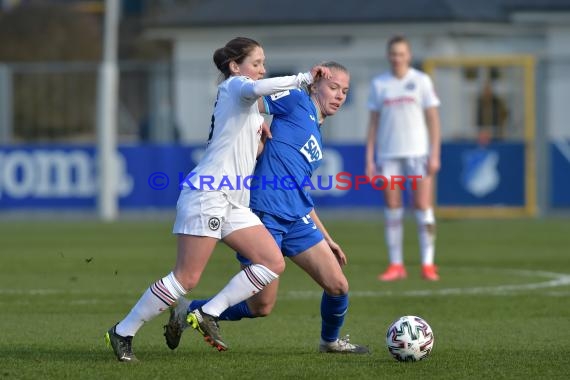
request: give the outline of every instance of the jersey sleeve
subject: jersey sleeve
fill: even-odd
[[[288,90],[276,93],[272,95],[266,96],[263,97],[266,113],[272,115],[285,115],[291,113],[299,103],[302,96],[302,90]]]
[[[440,105],[440,101],[435,91],[431,78],[426,74],[424,74],[422,82],[422,105],[424,109],[435,107],[437,107]]]
[[[379,95],[375,84],[375,80],[371,81],[369,93],[367,102],[367,106],[370,111],[375,111],[379,112],[381,109],[381,104],[379,100]]]
[[[295,89],[311,84],[313,80],[312,73],[309,72],[305,73],[300,73],[296,75],[277,77],[254,81],[248,78],[242,82],[240,93],[241,98],[247,101],[255,100],[259,97],[274,94],[283,91]]]

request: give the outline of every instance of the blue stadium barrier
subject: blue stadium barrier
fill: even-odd
[[[549,196],[550,200],[550,207],[555,208],[570,208],[570,141],[562,141],[550,144],[550,192]]]
[[[0,146],[0,210],[31,209],[94,209],[96,202],[96,163],[94,146],[61,145]],[[442,169],[438,177],[437,198],[439,206],[521,206],[525,202],[524,185],[525,170],[524,163],[524,147],[522,143],[498,143],[482,148],[474,144],[447,143],[442,146]],[[120,146],[116,164],[120,180],[119,189],[120,209],[156,208],[174,209],[179,191],[179,183],[193,167],[203,152],[204,146],[152,145]],[[311,181],[313,196],[318,207],[382,207],[382,201],[379,191],[364,181],[364,145],[329,145],[324,151],[324,162]],[[551,197],[553,206],[568,206],[570,190],[568,176],[570,164],[553,146],[552,155],[553,184]],[[410,189],[413,183],[407,182],[405,188]]]

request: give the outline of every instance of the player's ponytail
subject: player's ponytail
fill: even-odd
[[[216,66],[223,76],[224,80],[231,76],[231,71],[229,65],[233,61],[240,65],[255,47],[261,47],[261,45],[256,41],[252,39],[244,37],[236,37],[228,42],[225,46],[216,50],[213,55],[213,60]]]

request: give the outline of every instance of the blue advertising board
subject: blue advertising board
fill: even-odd
[[[94,147],[70,145],[62,146],[21,146],[0,148],[0,209],[92,209],[96,206],[97,184],[97,161]],[[119,186],[119,205],[122,209],[145,208],[175,208],[179,191],[179,185],[190,170],[196,165],[204,150],[202,146],[155,145],[121,146],[115,159]],[[326,207],[380,205],[380,194],[364,181],[364,152],[362,146],[336,146],[324,150],[325,162],[308,184],[317,203]]]
[[[561,140],[550,144],[550,206],[554,208],[566,208],[570,207],[570,141]]]
[[[78,146],[74,145],[58,146],[24,146],[0,148],[0,209],[92,209],[96,206],[97,186],[97,162],[94,148],[90,146]],[[119,207],[124,208],[174,207],[178,196],[178,173],[187,173],[194,165],[194,156],[203,150],[197,147],[163,146],[156,145],[142,146],[121,146],[115,159],[118,181]]]
[[[442,156],[441,169],[438,177],[437,196],[437,206],[461,207],[480,206],[492,206],[523,207],[525,203],[525,152],[524,143],[493,143],[483,146],[472,143],[456,143],[442,145]]]
[[[94,146],[62,145],[39,145],[0,147],[0,210],[33,209],[94,209],[96,205],[97,186],[96,177],[97,163]],[[495,205],[518,206],[523,205],[525,200],[524,188],[524,144],[510,143],[492,144],[484,148],[471,144],[448,143],[442,146],[442,168],[438,178],[437,201],[440,206],[484,206]],[[203,153],[205,146],[151,145],[121,146],[115,159],[119,186],[119,205],[121,209],[174,208],[179,192],[179,184],[198,161]],[[364,174],[364,145],[329,145],[323,152],[324,159],[322,165],[312,178],[310,185],[315,202],[320,207],[382,207],[381,191],[371,186]],[[553,199],[560,203],[568,200],[568,193],[560,186],[562,193],[553,194]],[[555,157],[555,164],[563,171],[567,169],[568,162]],[[404,186],[409,191],[414,183],[408,181]]]

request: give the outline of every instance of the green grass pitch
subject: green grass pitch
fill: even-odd
[[[420,280],[415,225],[411,220],[406,224],[405,253],[409,279],[395,283],[380,283],[375,278],[387,263],[381,222],[330,222],[326,225],[350,258],[345,270],[351,286],[351,302],[343,333],[349,333],[352,341],[370,346],[373,354],[361,356],[319,354],[317,350],[320,328],[320,289],[290,261],[281,281],[279,299],[273,314],[266,318],[221,323],[222,332],[231,349],[221,354],[205,344],[195,331],[186,331],[179,348],[173,352],[166,347],[162,334],[166,313],[144,326],[135,338],[134,347],[140,363],[119,363],[104,344],[104,332],[124,316],[149,284],[170,272],[175,259],[175,240],[169,222],[125,222],[106,224],[91,222],[0,222],[0,379],[149,379],[199,378],[204,379],[271,379],[275,378],[320,379],[346,378],[353,379],[567,379],[570,374],[570,221],[566,219],[481,221],[441,221],[438,226],[437,259],[442,280],[434,284]],[[389,356],[385,347],[385,330],[399,315],[421,315],[431,324],[435,335],[434,349],[429,359],[416,363],[398,363]],[[218,291],[239,268],[231,252],[220,244],[192,297],[206,297]]]

